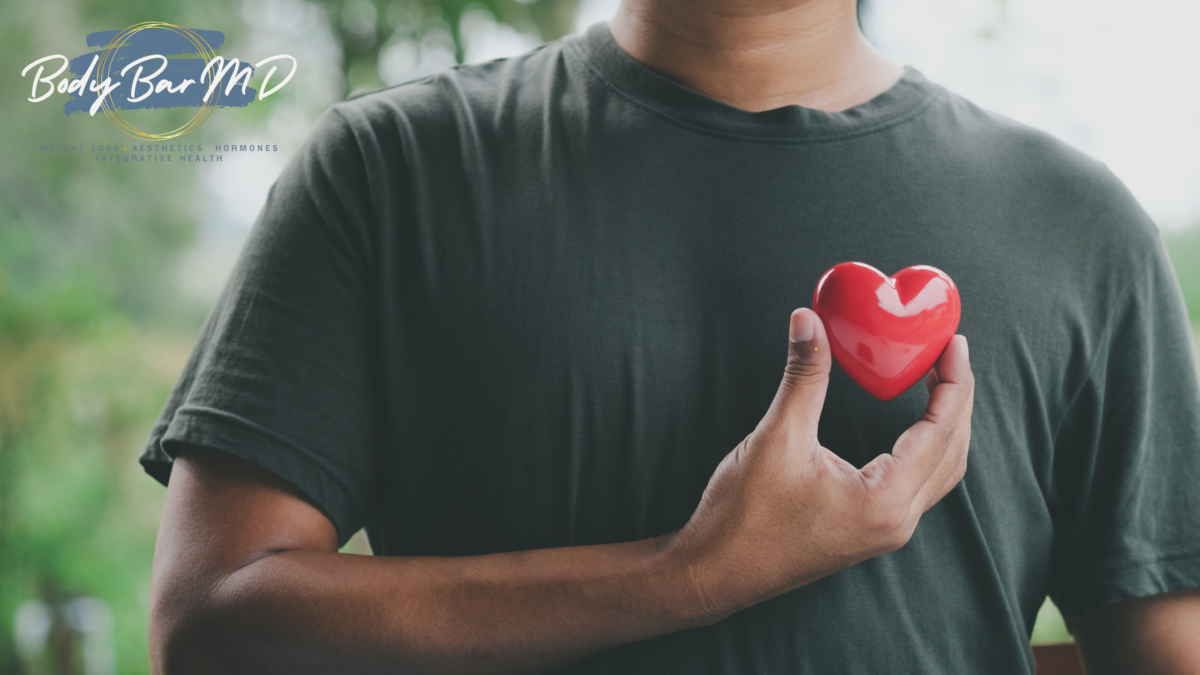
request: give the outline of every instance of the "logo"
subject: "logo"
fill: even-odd
[[[43,57],[24,67],[22,77],[32,74],[32,95],[27,99],[34,103],[46,102],[57,94],[70,96],[62,108],[67,116],[86,111],[91,117],[102,111],[115,126],[136,139],[158,141],[172,139],[193,131],[205,122],[218,107],[245,107],[278,92],[296,74],[297,62],[291,55],[281,54],[262,59],[252,66],[234,58],[227,60],[215,52],[224,44],[224,35],[218,31],[190,29],[162,22],[144,22],[120,31],[104,31],[88,34],[86,42],[94,51],[71,59],[59,54]],[[150,132],[136,128],[121,111],[164,108],[197,108],[195,115],[181,127],[161,132]],[[257,90],[248,86],[255,70],[271,65]],[[280,66],[290,66],[288,74],[278,84],[270,85]]]

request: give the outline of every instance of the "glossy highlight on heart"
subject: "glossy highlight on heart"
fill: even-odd
[[[925,265],[908,267],[889,277],[870,265],[859,262],[845,262],[830,268],[819,281],[813,295],[813,309],[823,321],[834,358],[853,380],[878,399],[885,401],[893,399],[921,379],[932,367],[956,332],[961,314],[961,304],[957,288],[952,279],[939,269]]]

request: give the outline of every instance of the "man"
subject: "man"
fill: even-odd
[[[612,22],[511,60],[453,70],[335,106],[278,182],[141,459],[150,473],[170,483],[155,563],[149,640],[157,672],[736,673],[1032,673],[1028,634],[1047,590],[1072,623],[1091,672],[1200,673],[1200,523],[1200,401],[1185,314],[1153,224],[1104,167],[1042,134],[980,110],[874,52],[858,32],[852,0],[626,0]],[[824,325],[804,305],[825,268],[858,259],[891,273],[914,264],[934,264],[956,279],[963,301],[961,336],[952,340],[925,384],[883,404],[832,367]],[[339,555],[336,549],[365,524],[377,557]]]

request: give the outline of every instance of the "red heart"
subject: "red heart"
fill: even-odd
[[[899,395],[919,380],[931,369],[957,330],[961,311],[960,298],[955,284],[947,274],[931,266],[922,265],[907,267],[889,278],[871,265],[859,262],[845,262],[830,268],[821,278],[814,292],[813,308],[823,321],[831,346],[833,356],[851,378],[879,400],[887,401]]]

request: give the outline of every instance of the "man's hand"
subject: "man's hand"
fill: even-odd
[[[824,326],[813,311],[799,308],[791,315],[790,346],[785,375],[771,407],[756,429],[720,463],[694,515],[671,543],[687,562],[704,611],[720,617],[873,557],[896,549],[908,542],[920,516],[961,481],[966,469],[974,386],[965,337],[955,335],[926,381],[930,396],[925,416],[899,438],[890,454],[882,454],[859,470],[819,444],[817,433],[832,361]]]
[[[809,309],[793,313],[791,353],[778,395],[756,430],[720,464],[694,515],[682,530],[643,541],[460,557],[373,557],[338,554],[336,533],[330,521],[290,485],[241,459],[206,448],[187,448],[176,457],[160,529],[151,594],[150,649],[154,672],[298,672],[543,673],[615,646],[714,622],[730,613],[903,545],[921,514],[954,486],[965,470],[973,387],[964,338],[953,340],[927,382],[931,392],[927,415],[900,438],[893,450],[858,471],[817,443],[817,427],[831,364],[823,326]]]

